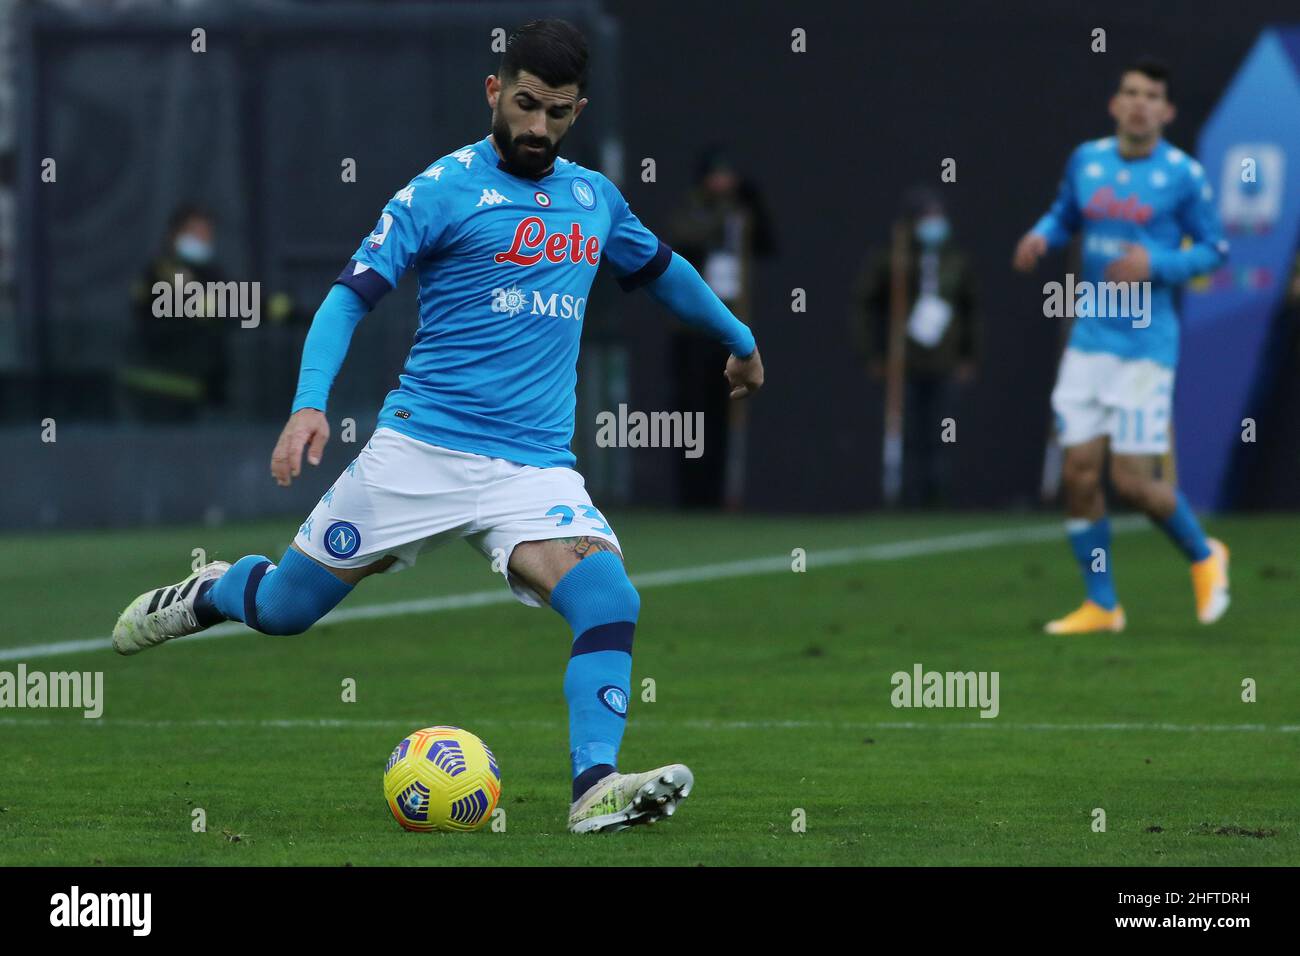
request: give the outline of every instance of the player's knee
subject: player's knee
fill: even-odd
[[[617,600],[630,616],[630,620],[636,620],[639,613],[641,601],[638,592],[623,568],[621,560],[618,565],[622,571],[615,586],[617,594]]]
[[[602,603],[609,609],[612,619],[636,621],[640,607],[640,595],[628,576],[622,560],[612,553],[605,553],[584,559],[583,563],[599,559],[598,572],[592,575],[591,581],[602,589]]]
[[[1100,469],[1092,462],[1074,462],[1068,464],[1063,470],[1062,478],[1068,493],[1075,496],[1084,496],[1094,494],[1100,487]]]
[[[562,577],[552,592],[550,604],[580,632],[589,626],[619,621],[636,622],[639,613],[640,600],[639,594],[627,574],[622,561],[612,552],[601,552],[583,559]]]
[[[266,635],[291,636],[305,632],[344,598],[351,589],[351,585],[337,578],[326,568],[307,556],[291,548],[287,551],[278,567],[266,569],[264,580],[256,584],[253,598],[255,614],[245,622]]]
[[[1112,465],[1110,472],[1110,480],[1117,496],[1130,504],[1139,504],[1145,500],[1148,482],[1146,477],[1129,469],[1119,466]]]
[[[276,636],[292,636],[302,634],[318,619],[304,609],[292,608],[274,608],[272,609],[259,609],[257,628],[261,633]]]

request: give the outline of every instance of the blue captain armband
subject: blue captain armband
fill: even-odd
[[[357,294],[365,303],[368,309],[374,309],[380,300],[393,288],[385,278],[372,267],[353,259],[345,267],[334,282],[347,287]]]
[[[636,271],[628,275],[616,278],[621,288],[626,292],[633,291],[658,279],[669,266],[674,256],[672,249],[666,243],[659,241],[655,252],[647,263]]]

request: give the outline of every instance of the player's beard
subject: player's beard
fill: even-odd
[[[553,165],[564,137],[561,137],[553,143],[548,139],[530,136],[512,137],[509,127],[502,116],[498,115],[493,124],[493,136],[508,171],[516,175],[533,178],[547,171]],[[541,152],[534,152],[523,149],[524,145],[536,145],[545,147]]]

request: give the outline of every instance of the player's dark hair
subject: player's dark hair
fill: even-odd
[[[562,19],[551,18],[529,22],[510,35],[498,71],[498,77],[504,85],[514,80],[522,70],[531,73],[553,88],[576,83],[580,93],[585,91],[588,79],[588,47],[584,36],[576,27]]]
[[[940,193],[928,185],[917,184],[910,187],[902,195],[900,202],[900,217],[910,221],[915,221],[927,212],[933,209],[945,210],[946,206]]]
[[[168,220],[168,234],[173,236],[177,233],[189,222],[196,219],[204,220],[210,223],[214,222],[214,216],[208,208],[198,203],[192,202],[186,202],[177,206],[171,213]]]
[[[1139,73],[1150,79],[1164,84],[1166,98],[1172,102],[1170,78],[1170,71],[1166,63],[1154,57],[1148,56],[1142,56],[1128,65],[1121,74],[1121,83],[1124,75],[1135,72]]]

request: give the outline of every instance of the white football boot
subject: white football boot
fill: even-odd
[[[574,833],[617,832],[639,824],[650,824],[663,817],[673,815],[681,801],[689,795],[693,786],[693,774],[684,764],[673,764],[640,774],[609,774],[596,783],[571,806],[568,827]]]
[[[220,578],[230,567],[228,562],[218,561],[207,564],[178,584],[151,590],[137,597],[119,616],[113,631],[113,647],[121,655],[132,655],[177,637],[192,634],[204,629],[197,621],[194,611],[194,600],[202,583]]]

